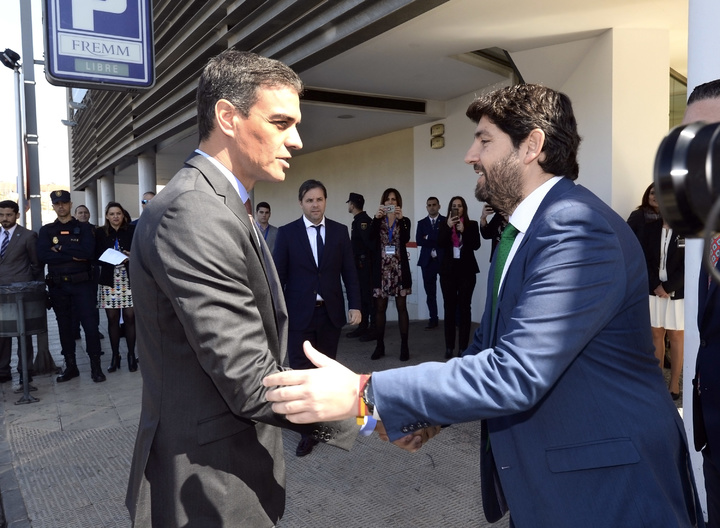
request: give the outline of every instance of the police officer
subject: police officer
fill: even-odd
[[[106,380],[100,365],[100,354],[99,320],[97,306],[97,286],[91,271],[91,264],[94,257],[95,243],[92,230],[89,224],[80,222],[71,216],[72,207],[71,198],[69,191],[52,191],[51,196],[52,206],[57,215],[57,221],[44,225],[40,230],[38,240],[38,256],[41,262],[49,267],[46,279],[53,308],[55,312],[66,369],[57,379],[58,382],[65,382],[79,376],[75,353],[75,344],[72,319],[74,314],[83,326],[86,339],[86,349],[90,359],[92,381],[101,382]]]
[[[375,321],[375,312],[372,294],[372,273],[373,253],[376,245],[371,240],[371,218],[363,209],[365,201],[361,194],[350,192],[348,202],[348,212],[354,216],[351,228],[351,240],[361,293],[361,308],[362,320],[358,328],[348,333],[346,337],[351,338],[359,337],[361,341],[370,341],[375,339],[374,325]]]

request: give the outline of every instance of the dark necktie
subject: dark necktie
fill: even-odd
[[[495,314],[500,282],[505,264],[516,237],[519,232],[512,224],[508,223],[503,232],[497,248],[497,254],[494,271],[494,278],[492,310],[493,322],[495,319]]]
[[[316,225],[318,226],[313,226],[316,230],[316,240],[317,252],[318,268],[320,265],[324,248],[324,243],[321,234],[321,229],[322,225]]]
[[[9,244],[9,231],[5,230],[4,229],[4,233],[2,243],[0,247],[0,258],[4,258],[7,248]]]

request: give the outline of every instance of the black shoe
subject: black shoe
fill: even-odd
[[[97,383],[106,381],[106,378],[102,371],[100,356],[90,357],[91,369],[91,379]]]
[[[376,332],[374,328],[368,328],[366,332],[362,335],[359,337],[359,341],[362,342],[376,341],[377,340],[377,336]]]
[[[296,456],[301,457],[305,456],[311,453],[315,445],[316,445],[320,442],[308,436],[303,436],[298,444],[296,448]]]
[[[445,359],[449,359],[454,357],[454,349],[448,348],[446,348]]]
[[[356,338],[361,337],[366,334],[367,330],[367,328],[358,327],[358,328],[346,334],[347,339],[348,338]]]
[[[11,382],[13,378],[12,379],[12,375],[2,375],[4,376],[0,376],[0,383]]]
[[[425,328],[426,330],[433,329],[437,327],[438,327],[438,319],[436,318],[432,318],[434,319],[429,319],[428,323]]]
[[[99,333],[99,338],[101,339],[105,339],[105,336],[101,333]]]
[[[409,359],[409,349],[407,343],[401,344],[400,361],[408,361]]]
[[[128,363],[128,371],[133,372],[137,371],[138,367],[138,361],[134,353],[128,353],[127,357]]]
[[[371,356],[371,360],[375,360],[379,359],[385,355],[385,350],[384,343],[382,344],[378,343],[372,355]]]
[[[76,366],[68,366],[65,370],[62,375],[57,377],[56,380],[59,383],[70,381],[70,380],[79,376],[79,372]]]
[[[118,354],[113,354],[111,360],[111,364],[107,371],[111,373],[114,372],[120,368],[121,360],[119,352]]]

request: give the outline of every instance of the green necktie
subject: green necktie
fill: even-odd
[[[494,323],[498,295],[500,282],[505,264],[516,237],[519,232],[512,224],[508,223],[502,233],[500,241],[497,248],[497,254],[494,271],[494,281],[492,303],[492,319]]]

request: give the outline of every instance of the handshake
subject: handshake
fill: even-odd
[[[305,354],[317,368],[306,370],[292,370],[275,373],[263,379],[263,386],[274,387],[267,392],[266,399],[272,403],[273,412],[286,415],[289,421],[300,424],[342,420],[357,416],[358,411],[359,387],[360,376],[316,350],[306,341],[304,345]],[[395,445],[409,452],[416,452],[440,431],[441,426],[430,426],[413,432],[391,442]],[[378,420],[375,430],[383,441],[389,441],[389,437],[382,422]]]

